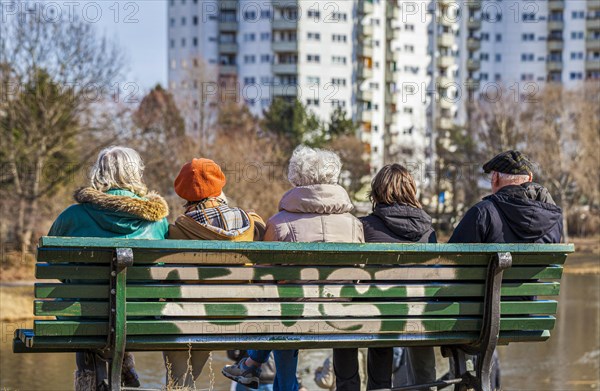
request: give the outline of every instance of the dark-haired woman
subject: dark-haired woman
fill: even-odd
[[[370,194],[373,210],[371,214],[361,219],[364,228],[365,242],[385,243],[436,242],[436,236],[432,226],[432,219],[423,209],[417,198],[415,181],[409,171],[400,164],[391,164],[383,167],[372,180]],[[369,348],[368,352],[367,367],[368,377],[367,390],[391,388],[393,348]],[[358,370],[357,349],[334,349],[334,364],[337,391],[354,391],[360,389],[360,379]],[[430,347],[407,348],[410,364],[409,372],[415,383],[420,384],[435,381],[436,375],[434,350]]]

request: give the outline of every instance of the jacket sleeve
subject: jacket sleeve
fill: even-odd
[[[428,243],[437,243],[437,238],[436,234],[434,230],[432,230],[430,236],[429,234]]]
[[[486,225],[484,224],[485,216],[484,217],[485,212],[479,208],[473,207],[467,211],[467,212],[454,231],[448,243],[485,243],[485,229]]]

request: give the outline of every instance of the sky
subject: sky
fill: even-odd
[[[85,20],[91,23],[95,23],[99,34],[105,35],[120,46],[125,55],[126,60],[125,77],[121,82],[121,88],[126,88],[124,83],[134,83],[140,94],[148,90],[158,83],[167,86],[167,14],[167,0],[138,0],[134,1],[96,0],[86,0],[82,2],[78,2],[81,6],[73,11],[83,16]]]

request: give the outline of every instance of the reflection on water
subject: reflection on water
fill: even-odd
[[[557,324],[550,340],[544,343],[522,343],[500,348],[502,370],[503,390],[587,390],[600,388],[600,276],[565,274],[562,281]],[[2,342],[0,348],[0,390],[68,390],[73,388],[74,354],[13,354],[11,344],[14,327],[31,327],[31,323],[15,324],[2,323]],[[144,387],[160,388],[164,382],[164,370],[161,352],[135,353],[137,367]],[[300,370],[305,384],[310,391],[319,390],[312,381],[314,368],[320,365],[330,351],[304,351],[301,357]],[[230,383],[220,374],[220,368],[228,362],[223,352],[215,352],[212,363],[215,391],[228,391]],[[210,372],[208,364],[198,384],[199,388],[208,388]]]

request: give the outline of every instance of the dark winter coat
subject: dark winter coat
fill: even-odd
[[[371,214],[360,219],[363,224],[365,238],[365,242],[388,243],[398,242],[403,243],[415,242],[432,243],[436,243],[436,236],[432,226],[432,219],[424,210],[406,205],[392,204],[394,205],[377,204]]]
[[[448,242],[452,243],[557,243],[561,240],[563,224],[562,219],[562,210],[554,202],[546,189],[539,184],[531,183],[526,183],[519,186],[515,185],[505,186],[493,195],[488,196],[467,211]]]

